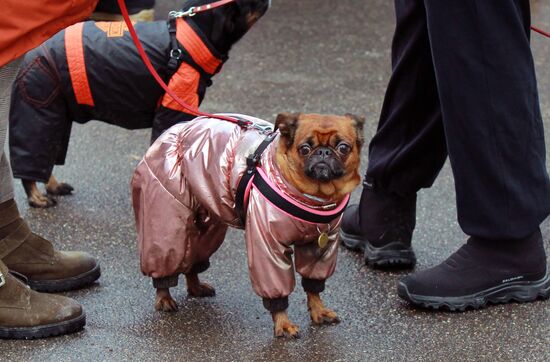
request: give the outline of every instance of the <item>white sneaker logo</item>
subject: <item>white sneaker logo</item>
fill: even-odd
[[[502,280],[502,283],[505,283],[517,280],[523,279],[525,277],[523,276],[517,276],[515,277],[514,277]]]

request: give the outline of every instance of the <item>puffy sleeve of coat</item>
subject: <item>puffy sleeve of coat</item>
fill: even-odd
[[[340,220],[335,220],[330,227],[328,246],[320,248],[316,241],[319,235],[319,229],[328,225],[316,225],[294,220],[271,205],[255,188],[250,191],[246,224],[246,238],[249,273],[254,291],[264,300],[264,306],[272,312],[286,309],[288,302],[287,298],[295,288],[294,264],[297,272],[302,276],[302,285],[307,292],[321,293],[324,289],[325,279],[331,276],[335,270],[338,247],[338,240],[337,227]]]

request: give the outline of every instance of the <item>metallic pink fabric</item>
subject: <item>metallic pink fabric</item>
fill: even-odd
[[[245,130],[232,123],[213,119],[198,118],[194,121],[173,126],[156,140],[136,169],[132,182],[132,196],[138,234],[141,268],[144,274],[154,278],[166,277],[178,273],[185,273],[197,262],[206,261],[219,247],[223,241],[228,226],[240,227],[234,210],[236,189],[246,166],[246,156],[255,150],[264,137],[257,129]],[[291,218],[269,203],[256,189],[252,188],[249,198],[245,234],[250,276],[255,293],[265,298],[276,298],[288,296],[295,287],[294,269],[304,277],[319,280],[327,279],[335,270],[338,246],[339,217],[330,224],[312,224]],[[278,136],[262,155],[261,164],[271,182],[296,201],[313,208],[322,208],[327,203],[301,194],[283,179],[275,163],[275,152],[278,142]],[[321,232],[329,233],[329,243],[323,250],[318,246],[317,240]],[[266,121],[243,115],[238,115],[260,125],[270,125]]]

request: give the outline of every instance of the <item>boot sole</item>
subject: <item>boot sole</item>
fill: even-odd
[[[474,309],[484,308],[490,304],[498,304],[514,302],[531,302],[540,299],[548,299],[550,296],[550,274],[547,274],[545,277],[537,281],[529,282],[512,282],[493,287],[471,295],[455,297],[447,297],[427,296],[411,294],[403,282],[399,282],[397,291],[399,296],[403,299],[418,307],[435,310],[464,311],[469,308]]]
[[[51,293],[58,292],[63,292],[78,289],[89,285],[96,281],[102,275],[99,263],[94,269],[74,277],[57,280],[36,280],[28,279],[28,284],[34,291]]]
[[[360,251],[364,252],[364,256],[365,264],[373,267],[388,268],[413,268],[416,262],[416,258],[413,249],[402,243],[398,242],[390,243],[382,247],[374,247],[366,240],[352,234],[345,233],[344,231],[340,230],[340,235],[343,246],[353,251]]]
[[[79,317],[63,322],[40,326],[34,327],[19,327],[9,328],[0,326],[0,339],[35,339],[44,338],[68,334],[77,332],[83,329],[86,323],[86,317],[84,312]]]

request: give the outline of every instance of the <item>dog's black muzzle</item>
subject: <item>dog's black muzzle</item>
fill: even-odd
[[[320,147],[313,151],[313,152],[306,162],[306,176],[310,177],[311,179],[323,182],[327,182],[340,177],[344,174],[344,167],[342,162],[336,155],[333,149],[328,147]]]

